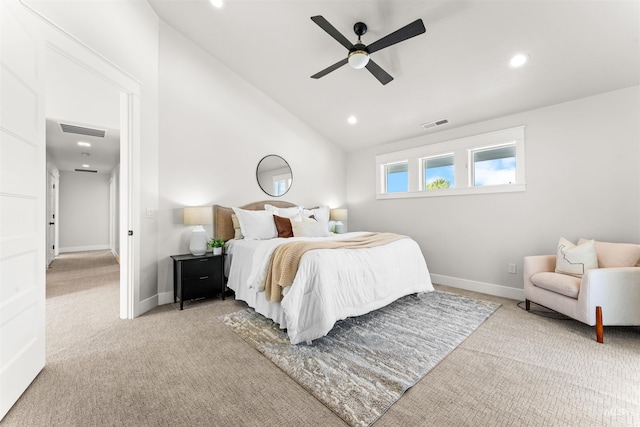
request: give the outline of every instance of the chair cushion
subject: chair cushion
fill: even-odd
[[[600,268],[627,267],[632,267],[637,265],[640,261],[640,245],[635,244],[603,242],[595,241],[595,247],[597,254],[598,264]],[[578,245],[589,241],[586,239],[581,239],[578,241]]]
[[[531,281],[535,286],[573,298],[577,300],[581,282],[581,278],[576,277],[564,274],[560,274],[552,272],[541,272],[531,276]]]
[[[561,237],[557,246],[556,261],[556,265],[555,272],[572,275],[580,278],[587,270],[598,268],[598,261],[594,241],[590,240],[576,246],[575,244]]]

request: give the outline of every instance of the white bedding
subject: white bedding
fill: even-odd
[[[268,302],[263,291],[263,284],[271,255],[277,246],[296,240],[337,240],[353,237],[365,233],[346,233],[324,238],[279,238],[267,240],[233,240],[228,242],[228,287],[235,291],[236,299],[244,300],[258,312],[285,328],[292,344],[314,340],[327,334],[332,328],[336,321],[348,317],[361,315],[389,304],[399,298],[412,293],[434,291],[422,252],[416,242],[409,238],[404,238],[386,245],[363,249],[325,249],[308,251],[302,258],[293,284],[285,289],[283,300],[279,303]]]

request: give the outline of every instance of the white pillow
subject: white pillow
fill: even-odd
[[[330,210],[328,206],[323,206],[313,209],[303,209],[302,214],[307,217],[313,215],[317,222],[323,225],[326,231],[329,232],[329,226]]]
[[[302,222],[291,221],[292,229],[294,237],[326,237],[330,234],[323,224],[317,221],[311,219],[303,218]]]
[[[251,211],[238,208],[232,208],[237,217],[240,224],[240,227],[245,239],[252,240],[262,240],[271,239],[277,237],[277,230],[273,218],[273,214],[265,210]]]
[[[591,240],[577,246],[564,238],[560,238],[557,248],[556,267],[555,271],[558,273],[568,274],[573,276],[580,277],[588,270],[598,268],[598,263],[594,240]]]
[[[289,218],[296,218],[300,215],[301,207],[279,208],[269,204],[265,204],[264,207],[266,211],[270,212],[275,215],[282,217]]]

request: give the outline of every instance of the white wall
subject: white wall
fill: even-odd
[[[59,185],[59,232],[60,252],[70,252],[105,249],[109,249],[109,184],[110,176],[106,174],[65,171],[61,171]]]
[[[120,102],[118,89],[85,68],[50,48],[47,52],[46,100],[45,113],[47,118],[62,119],[85,125],[91,125],[116,129],[120,128],[119,117]]]
[[[159,245],[159,284],[160,302],[172,301],[172,268],[169,255],[187,253],[190,229],[182,224],[182,210],[183,206],[220,204],[227,206],[237,206],[267,198],[256,182],[256,166],[265,155],[274,154],[282,156],[291,166],[293,177],[292,187],[283,199],[308,207],[324,204],[337,207],[345,203],[344,153],[218,61],[168,26],[160,23],[160,139],[159,178],[160,204],[158,213]]]
[[[552,254],[561,235],[574,241],[581,237],[594,238],[598,240],[640,243],[640,87],[634,87],[436,133],[422,137],[353,152],[347,156],[347,196],[350,230],[386,230],[411,235],[420,245],[436,282],[519,298],[523,286],[522,259],[525,255]],[[384,200],[375,200],[375,155],[511,127],[526,124],[526,192],[518,193]],[[508,274],[507,269],[509,263],[517,264],[517,274]]]

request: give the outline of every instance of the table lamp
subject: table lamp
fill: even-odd
[[[202,225],[213,223],[213,216],[211,207],[185,207],[183,212],[184,222],[185,225],[195,225],[194,229],[192,230],[189,249],[193,255],[204,255],[207,250],[209,237]]]
[[[342,221],[347,221],[348,217],[348,209],[330,209],[330,220],[335,221],[335,233],[340,234],[346,232],[346,228]]]

